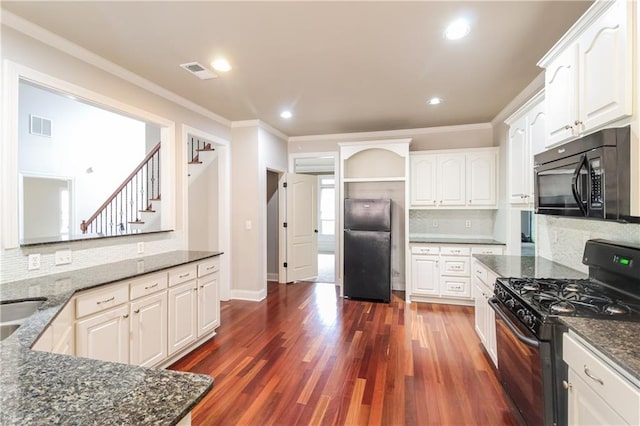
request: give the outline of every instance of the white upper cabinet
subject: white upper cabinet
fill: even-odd
[[[492,151],[469,153],[466,159],[466,178],[467,204],[470,206],[495,206],[497,201],[496,192],[496,171],[497,163],[496,159],[497,155]]]
[[[540,92],[536,95],[505,121],[509,125],[508,158],[509,162],[508,167],[509,182],[508,187],[510,204],[515,204],[532,207],[534,200],[534,183],[533,156],[545,149],[545,145],[547,130],[547,116],[545,112],[544,93]]]
[[[545,69],[546,108],[548,116],[547,147],[594,131],[632,114],[632,32],[631,15],[628,10],[631,3],[624,0],[618,0],[613,2],[597,1],[538,64]]]
[[[424,151],[411,153],[410,191],[411,203],[412,208],[442,208],[446,209],[471,208],[497,208],[497,151],[494,147],[469,150]]]

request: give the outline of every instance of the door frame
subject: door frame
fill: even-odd
[[[336,237],[334,243],[334,267],[335,285],[342,286],[342,278],[339,273],[341,254],[339,240],[340,242],[339,234],[341,227],[340,215],[339,214],[340,192],[338,188],[338,183],[340,180],[341,171],[339,167],[339,151],[323,151],[321,152],[290,153],[289,158],[288,171],[292,173],[296,173],[295,166],[295,159],[300,158],[329,157],[333,157],[334,163],[334,177],[336,182],[335,201],[335,228],[334,232]],[[279,272],[279,283],[286,283],[286,269],[282,266],[286,258],[286,239],[283,247],[283,239],[281,237],[279,247],[280,258],[279,261],[280,265]],[[280,201],[279,208],[282,209],[284,201],[280,194]],[[284,232],[282,227],[280,227],[282,236]]]

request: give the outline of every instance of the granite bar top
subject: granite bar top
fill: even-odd
[[[611,366],[637,386],[640,387],[640,323],[621,321],[571,317],[560,317],[561,321],[585,341],[614,362]]]
[[[489,245],[504,245],[506,244],[493,239],[487,238],[459,237],[439,237],[434,235],[414,234],[409,234],[409,243],[426,243],[449,244],[466,244]]]
[[[472,255],[476,258],[488,268],[501,277],[540,278],[569,278],[582,279],[589,278],[587,274],[578,271],[541,257],[527,256],[487,255]]]
[[[146,368],[38,351],[30,349],[39,336],[76,292],[209,258],[223,254],[219,252],[176,251],[46,276],[0,284],[0,303],[32,299],[44,299],[43,305],[20,326],[11,336],[0,342],[0,424],[35,424],[176,425],[212,388],[213,380],[210,376],[159,369]]]

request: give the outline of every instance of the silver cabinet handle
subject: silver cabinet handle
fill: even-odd
[[[567,390],[571,390],[572,388],[572,387],[571,383],[570,383],[565,380],[563,380],[562,383],[563,388]]]
[[[129,317],[129,314],[124,314],[126,315],[123,315],[124,320],[125,319]]]
[[[211,267],[207,267],[206,270],[208,271],[216,268],[214,267],[216,266],[209,266]]]
[[[574,124],[577,126],[580,125],[584,124],[581,122],[583,121],[577,120],[575,120]]]
[[[564,129],[568,130],[572,129],[572,126],[570,125],[566,125],[565,124]]]
[[[135,314],[139,314],[140,313],[140,309],[138,309],[134,311]]]
[[[114,296],[110,298],[105,300],[96,302],[98,305],[110,302],[115,300],[115,296]]]
[[[154,288],[158,286],[158,283],[156,283],[150,286],[146,286],[145,289],[146,290]]]
[[[184,278],[189,276],[191,274],[189,273],[185,273],[187,274],[180,275],[179,278]]]
[[[595,376],[591,373],[587,367],[586,363],[584,366],[584,372],[588,377],[602,385],[604,385],[604,384],[603,380]]]
[[[201,285],[200,288],[204,288],[204,285]]]

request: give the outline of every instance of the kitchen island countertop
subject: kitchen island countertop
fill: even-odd
[[[46,327],[76,292],[209,258],[223,254],[218,252],[176,251],[30,279],[0,284],[0,302],[36,299],[45,299],[43,305],[10,336],[0,343],[0,424],[90,424],[113,425],[174,425],[190,412],[214,385],[211,376],[107,362],[32,350],[32,346]]]

